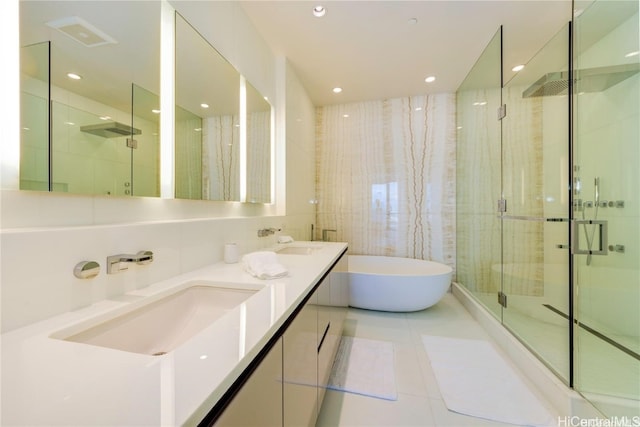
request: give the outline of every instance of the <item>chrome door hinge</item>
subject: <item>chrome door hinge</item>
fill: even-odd
[[[507,211],[507,203],[506,199],[502,198],[497,201],[497,209],[498,213],[506,213]]]
[[[502,307],[507,308],[507,295],[506,295],[502,291],[498,292],[498,302]]]
[[[506,117],[507,114],[506,109],[506,104],[502,104],[501,106],[497,108],[497,117],[498,121],[499,121]]]

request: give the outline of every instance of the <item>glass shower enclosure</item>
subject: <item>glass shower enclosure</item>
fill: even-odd
[[[573,162],[574,228],[573,232],[575,305],[575,387],[605,414],[631,417],[640,415],[640,127],[640,41],[638,1],[597,1],[575,19],[574,54],[573,60],[575,68]]]
[[[574,19],[563,28],[506,83],[503,78],[502,34],[499,30],[457,92],[457,281],[553,372],[568,385],[579,392],[607,417],[640,417],[640,73],[638,1],[597,1],[575,14]]]

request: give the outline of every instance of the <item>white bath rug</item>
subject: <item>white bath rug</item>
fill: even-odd
[[[495,421],[526,426],[548,426],[555,425],[555,420],[534,394],[526,386],[509,364],[487,341],[429,336],[421,336],[444,401],[449,410],[463,414]]]
[[[389,400],[397,400],[397,394],[394,364],[394,350],[392,342],[373,340],[343,336],[339,345],[327,388],[331,389]]]

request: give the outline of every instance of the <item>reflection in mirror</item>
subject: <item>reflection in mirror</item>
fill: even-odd
[[[48,127],[49,83],[49,42],[44,42],[22,47],[21,52],[21,143],[20,168],[20,188],[27,190],[49,191],[49,131]]]
[[[132,1],[20,1],[21,45],[26,46],[47,41],[48,53],[40,55],[47,60],[40,68],[49,72],[49,80],[33,74],[25,65],[28,48],[23,48],[21,91],[24,107],[22,112],[23,132],[21,159],[21,188],[88,194],[159,196],[159,118],[150,109],[158,112],[160,28],[160,3]],[[42,105],[48,110],[42,114]]]
[[[175,85],[176,107],[175,140],[175,185],[177,198],[229,201],[240,201],[239,121],[240,75],[185,19],[176,13],[176,81]]]
[[[252,85],[246,82],[246,99],[247,117],[246,121],[247,167],[247,192],[246,201],[253,203],[271,203],[271,106],[267,101]]]

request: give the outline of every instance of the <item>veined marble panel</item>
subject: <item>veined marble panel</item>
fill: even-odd
[[[319,107],[316,112],[318,229],[318,239],[324,229],[337,230],[330,238],[349,242],[351,253],[405,257],[439,261],[455,267],[455,96],[450,93]]]
[[[239,131],[237,125],[239,120],[237,115],[228,115],[212,117],[204,119],[203,136],[203,199],[225,201],[240,201],[240,177]]]

